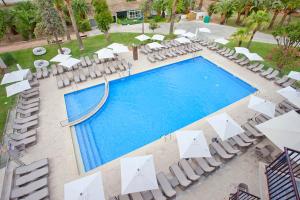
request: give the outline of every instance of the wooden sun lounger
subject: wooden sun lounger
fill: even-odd
[[[86,81],[87,79],[86,78],[85,71],[84,73],[83,69],[79,69],[78,74],[79,72],[79,77],[81,81]]]
[[[266,70],[260,73],[260,76],[264,77],[272,73],[273,72],[273,68],[269,67],[271,68],[269,68]]]
[[[172,198],[176,196],[176,192],[172,187],[171,183],[169,182],[167,177],[166,176],[163,172],[159,172],[156,176],[157,176],[158,183],[160,186],[163,192],[167,197]]]
[[[99,70],[99,66],[97,65],[95,65],[94,68],[95,73],[97,77],[101,77],[102,75],[101,71]]]
[[[142,191],[141,193],[142,197],[143,200],[153,200],[154,196],[153,198],[153,195],[150,190],[146,191]]]
[[[42,168],[41,168],[31,172],[31,173],[24,175],[25,176],[21,176],[17,178],[16,177],[15,184],[16,186],[20,186],[36,180],[44,176],[47,176],[49,173],[49,168],[50,167],[46,166]]]
[[[92,63],[89,57],[87,56],[84,57],[84,58],[86,62],[87,66],[91,66],[92,64]]]
[[[233,50],[232,50],[228,53],[223,55],[224,57],[228,57],[234,55],[235,51]]]
[[[16,141],[19,141],[25,139],[29,137],[36,136],[37,134],[37,130],[35,129],[33,129],[26,132],[22,133],[14,133],[9,135],[10,138]]]
[[[242,133],[238,135],[244,142],[253,144],[256,140],[256,139],[248,137],[249,136],[244,133]]]
[[[43,179],[38,180],[28,184],[27,185],[22,187],[14,188],[11,193],[11,198],[18,198],[27,195],[48,185],[48,180],[47,178],[43,178]]]
[[[122,200],[130,200],[130,199],[129,195],[125,194],[126,195],[119,195],[119,198],[117,199]]]
[[[55,77],[58,73],[57,66],[54,64],[53,65],[52,63],[51,68],[52,73]]]
[[[21,93],[21,97],[27,99],[34,97],[39,96],[39,92],[37,91],[27,94],[25,94]]]
[[[77,83],[81,82],[78,71],[74,71],[73,74],[73,78],[75,83]]]
[[[45,67],[43,67],[42,70],[42,76],[45,78],[49,77],[49,72],[47,68]]]
[[[193,183],[189,180],[187,178],[184,173],[179,167],[177,163],[173,163],[175,164],[172,164],[169,168],[171,172],[177,179],[178,180],[180,185],[184,188],[188,187],[188,186]]]
[[[251,62],[247,59],[244,61],[239,63],[240,66],[244,66],[249,64]]]
[[[137,192],[135,193],[131,193],[130,196],[132,200],[143,200],[143,198],[141,194],[142,193]]]
[[[211,149],[211,151],[212,151],[216,152],[222,159],[226,160],[230,159],[234,157],[234,154],[229,154],[222,148],[224,147],[219,146],[221,145],[215,142],[214,142],[209,145]]]
[[[20,103],[17,105],[17,108],[23,109],[24,110],[29,109],[34,107],[38,107],[39,106],[39,102],[36,102],[31,104],[25,105],[24,105]]]
[[[272,73],[264,77],[269,80],[270,80],[274,79],[278,76],[280,72],[278,70],[274,70]]]
[[[28,100],[24,99],[20,99],[19,102],[20,103],[22,103],[24,105],[29,105],[33,103],[41,101],[40,100],[40,98],[38,97],[34,98],[32,98]]]
[[[35,170],[43,167],[48,165],[49,163],[48,159],[46,158],[44,159],[40,159],[42,160],[35,161],[27,165],[22,166],[18,167],[15,169],[15,173],[16,175],[20,175],[24,174],[29,173]]]
[[[248,66],[247,69],[251,70],[251,69],[255,68],[260,64],[257,62],[255,63],[254,63]]]
[[[33,137],[29,137],[22,140],[17,141],[11,140],[10,139],[9,143],[16,148],[18,148],[24,145],[26,147],[30,145],[31,145],[35,144],[37,139],[36,136],[31,136]]]
[[[248,147],[253,143],[247,143],[242,140],[238,135],[234,136],[232,138],[237,145],[242,148],[247,147]]]
[[[166,197],[165,197],[160,189],[155,189],[157,190],[151,190],[151,192],[153,196],[154,200],[166,200]]]
[[[19,108],[16,109],[16,112],[24,116],[25,117],[27,117],[33,114],[34,113],[39,111],[39,107],[35,107],[33,108],[28,109],[24,110],[23,110]]]
[[[205,159],[203,158],[193,158],[192,160],[196,163],[197,163],[198,166],[201,167],[201,168],[204,172],[209,173],[213,172],[215,169],[214,167],[209,166]]]
[[[188,179],[192,181],[196,181],[200,179],[200,176],[195,173],[193,169],[190,165],[186,159],[180,159],[180,162],[179,160],[178,164],[184,172]]]
[[[39,68],[37,68],[36,71],[36,78],[38,79],[42,79],[43,78],[41,69]]]
[[[246,60],[248,59],[245,57],[243,57],[239,59],[234,62],[238,64],[245,61]]]
[[[64,73],[62,76],[63,83],[65,87],[70,85],[70,80]]]
[[[80,57],[81,65],[83,68],[88,66],[87,65],[87,64],[85,59],[83,58],[85,57]]]
[[[38,87],[34,87],[36,88],[32,88],[24,91],[21,93],[27,95],[34,92],[39,92],[39,88]]]
[[[297,81],[293,79],[291,79],[281,85],[282,87],[286,87],[291,86]]]
[[[43,188],[39,190],[35,191],[32,193],[23,198],[19,198],[19,200],[43,200],[41,199],[48,200],[46,199],[49,195],[49,191],[47,187],[46,187],[44,188]]]
[[[218,167],[222,165],[224,163],[217,161],[213,156],[211,157],[206,157],[205,159],[208,163],[210,166],[214,167]]]
[[[25,132],[30,128],[34,127],[38,125],[38,120],[32,120],[34,121],[30,121],[26,123],[22,124],[18,124],[14,123],[13,125],[13,129],[16,130],[20,130],[22,133]]]
[[[64,84],[62,79],[61,76],[56,76],[57,87],[59,88],[59,89],[64,87]]]
[[[91,67],[88,67],[89,74],[92,79],[95,79],[97,77],[94,70],[93,66],[89,66]]]
[[[243,128],[247,130],[245,133],[247,134],[251,134],[251,136],[254,136],[256,138],[264,137],[264,134],[263,134],[255,128],[255,124],[256,124],[254,121],[250,120],[249,122],[242,125],[242,129]]]
[[[64,72],[64,68],[60,65],[58,65],[57,68],[58,74],[63,74]]]
[[[278,85],[281,85],[289,80],[289,77],[286,75],[281,78],[275,81],[274,83]]]
[[[100,64],[101,63],[97,55],[95,54],[93,54],[93,58],[96,64]]]
[[[256,72],[261,72],[263,70],[264,66],[263,64],[259,64],[258,66],[252,69],[251,70],[251,71]]]
[[[35,87],[39,86],[39,83],[37,79],[32,79],[34,80],[30,80],[29,83],[31,87]]]
[[[216,51],[218,53],[220,53],[227,50],[227,48],[225,47],[222,48]]]
[[[233,60],[237,60],[239,58],[239,54],[237,53],[236,53],[233,55],[228,57],[228,59]]]
[[[220,55],[224,55],[229,53],[229,52],[232,50],[228,48],[227,50],[219,53]]]
[[[298,107],[293,104],[289,103],[291,102],[285,101],[281,101],[283,102],[279,103],[279,107],[285,110],[285,112],[288,112],[292,110],[295,110],[300,109]]]
[[[234,149],[228,141],[223,141],[219,139],[218,138],[218,143],[223,147],[226,152],[230,154],[234,154],[234,155],[239,153],[241,151],[237,149]]]

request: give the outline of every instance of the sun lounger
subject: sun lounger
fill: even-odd
[[[260,76],[264,77],[272,73],[273,72],[273,68],[269,67],[271,68],[269,68],[266,70],[260,73]]]
[[[283,77],[275,81],[274,83],[278,85],[281,85],[289,80],[289,77],[286,75],[283,76]]]
[[[97,55],[95,54],[93,54],[93,57],[96,64],[100,64],[101,63]]]
[[[249,64],[251,62],[247,59],[244,61],[239,63],[240,66],[244,66]]]
[[[18,178],[16,178],[15,183],[16,186],[20,186],[36,180],[44,176],[47,176],[49,174],[49,170],[48,166],[46,166],[44,167],[39,169],[31,172],[31,173],[25,175]]]
[[[250,69],[254,72],[261,72],[263,70],[264,66],[263,64],[259,64],[258,66],[252,69]]]
[[[86,62],[87,66],[91,66],[92,64],[92,63],[89,57],[87,56],[84,57],[84,58]]]
[[[197,163],[198,166],[201,167],[202,170],[207,173],[210,173],[215,170],[215,168],[208,165],[208,164],[204,158],[193,158],[192,160],[196,163]]]
[[[17,108],[19,108],[24,110],[29,109],[34,107],[38,107],[39,105],[39,103],[37,102],[34,103],[26,105],[21,104],[21,103],[17,105]]]
[[[172,187],[170,183],[167,178],[163,172],[159,172],[156,176],[157,176],[158,183],[160,186],[163,192],[167,197],[172,198],[176,196],[176,192]]]
[[[232,50],[228,48],[227,50],[226,48],[226,50],[219,53],[220,55],[224,55],[229,53],[229,52]]]
[[[234,62],[238,64],[245,61],[248,59],[245,57],[243,57],[239,59]]]
[[[9,135],[10,138],[16,141],[19,141],[29,137],[35,136],[37,135],[37,131],[36,129],[32,129],[32,130],[22,133],[14,133]]]
[[[270,80],[274,79],[278,76],[280,72],[278,70],[274,70],[272,73],[264,77],[269,80]]]
[[[29,94],[35,92],[39,92],[39,88],[38,87],[34,87],[34,88],[29,89],[22,92],[22,94],[28,95]]]
[[[20,175],[24,174],[29,173],[35,170],[43,167],[48,165],[49,163],[48,159],[46,158],[44,159],[43,159],[30,163],[30,164],[18,167],[15,169],[15,173],[16,175]]]
[[[99,70],[99,66],[98,65],[94,65],[94,71],[97,77],[101,77],[102,75],[101,71]]]
[[[32,79],[34,80],[30,80],[29,83],[31,87],[35,87],[39,86],[39,83],[37,79]]]
[[[229,53],[225,54],[223,54],[224,57],[228,57],[234,55],[235,51],[233,50],[232,49]]]
[[[217,161],[213,156],[211,157],[206,157],[205,159],[208,163],[210,166],[214,167],[218,167],[222,165],[224,163]]]
[[[79,69],[78,74],[79,72],[79,77],[81,81],[86,81],[86,75],[84,71],[82,70],[84,69]]]
[[[232,138],[235,143],[240,147],[242,148],[250,146],[252,143],[247,143],[243,141],[240,137],[236,135],[237,136],[233,136]]]
[[[19,103],[22,103],[24,105],[29,105],[33,103],[41,101],[40,100],[40,98],[38,97],[34,98],[32,98],[28,100],[21,98],[19,101]]]
[[[221,139],[217,139],[218,143],[222,146],[227,153],[232,154],[237,154],[241,151],[240,150],[236,149],[234,149],[228,141],[222,141]]]
[[[286,87],[291,86],[297,81],[293,79],[291,79],[281,85],[282,87]]]
[[[296,110],[299,109],[299,108],[292,104],[287,101],[281,101],[283,102],[279,103],[279,107],[285,110],[285,112],[288,112],[292,110]]]
[[[34,121],[30,121],[26,123],[22,124],[18,124],[14,123],[13,125],[13,129],[21,132],[21,133],[25,132],[30,128],[34,127],[38,125],[38,120],[32,120]]]
[[[33,137],[29,137],[22,140],[17,141],[11,140],[9,141],[10,145],[11,145],[16,148],[18,149],[18,148],[23,146],[27,147],[27,146],[35,144],[37,139],[36,136],[31,136]]]
[[[237,60],[239,58],[239,54],[237,53],[236,53],[233,55],[228,57],[228,59],[233,60]]]
[[[147,57],[148,60],[152,63],[156,62],[156,60],[153,56],[152,58],[152,55],[148,54]]]
[[[248,137],[245,133],[242,133],[238,135],[244,142],[249,143],[253,143],[257,140],[256,139]]]
[[[27,195],[48,185],[48,181],[47,178],[43,178],[43,179],[38,180],[28,184],[27,185],[22,187],[14,188],[11,193],[11,198],[18,198]]]
[[[112,73],[116,73],[117,71],[113,65],[111,64],[113,63],[108,63],[107,67],[109,68]]]
[[[59,88],[59,89],[64,87],[63,81],[61,76],[56,76],[57,87]]]
[[[43,67],[42,70],[42,76],[45,78],[49,77],[49,72],[47,68],[48,67]]]
[[[64,69],[61,65],[57,65],[57,68],[58,74],[63,74],[64,73]]]
[[[256,138],[264,137],[264,135],[259,131],[255,128],[256,123],[254,121],[250,120],[249,119],[248,123],[243,124],[242,127],[243,128],[247,130],[245,133],[248,134],[250,133],[252,137],[253,136]]]
[[[88,67],[89,74],[92,79],[96,78],[97,77],[94,71],[94,70],[93,66],[89,66],[91,67]]]
[[[36,71],[36,78],[38,79],[42,79],[43,77],[42,72],[40,68],[37,68]]]
[[[70,80],[64,73],[62,76],[63,83],[65,87],[70,85]]]
[[[78,71],[73,71],[73,78],[75,83],[77,83],[81,82],[80,77]]]
[[[34,92],[27,94],[23,94],[22,92],[20,96],[25,99],[31,98],[34,97],[39,96],[39,92],[37,91],[35,92]]]
[[[38,118],[38,114],[35,114],[28,117],[20,118],[15,118],[14,123],[17,124],[22,124],[35,120],[39,119]]]
[[[129,195],[125,194],[126,195],[119,195],[119,200],[130,200],[130,199]]]
[[[213,142],[209,145],[211,149],[211,151],[215,151],[222,159],[226,160],[230,159],[234,157],[234,154],[228,154],[219,143]]]
[[[193,169],[190,165],[188,161],[185,159],[180,159],[180,162],[179,160],[178,164],[184,172],[189,180],[194,181],[195,181],[199,180],[200,176],[195,173]]]
[[[173,163],[175,164],[172,164],[169,168],[172,173],[177,179],[178,180],[180,185],[184,188],[188,187],[192,182],[189,180],[187,178],[184,173],[179,167],[177,163]]]
[[[224,52],[228,49],[225,47],[222,48],[216,51],[218,53]]]
[[[158,61],[163,61],[164,60],[161,56],[156,53],[153,54],[153,55],[155,59],[160,60]]]
[[[142,191],[141,193],[142,197],[143,200],[153,200],[154,196],[153,198],[153,195],[150,190],[146,191]]]
[[[80,57],[81,63],[81,65],[83,68],[88,66],[87,65],[85,58],[84,60],[84,57]]]
[[[137,192],[135,193],[131,193],[130,196],[132,200],[143,200],[143,198],[141,194],[142,193]]]
[[[19,200],[39,200],[43,199],[48,200],[46,199],[49,195],[49,191],[47,187],[46,187],[44,188],[43,188],[39,190],[35,191],[29,195],[27,195],[27,196],[23,198],[19,198]]]
[[[247,69],[251,70],[251,69],[255,68],[260,64],[257,62],[255,63],[254,63],[248,66]]]
[[[165,197],[160,189],[155,189],[157,190],[151,190],[151,192],[153,196],[154,200],[166,200],[166,197]]]
[[[108,66],[106,65],[105,64],[104,69],[106,74],[109,75],[107,74],[112,74],[112,73]]]
[[[20,114],[21,114],[22,118],[24,115],[24,117],[28,117],[34,113],[39,111],[39,107],[35,107],[33,108],[28,109],[24,110],[23,110],[19,108],[16,109],[16,112]]]

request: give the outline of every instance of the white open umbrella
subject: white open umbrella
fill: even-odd
[[[131,193],[144,191],[158,189],[158,185],[157,182],[155,169],[154,164],[153,157],[152,155],[148,155],[146,156],[130,157],[121,159],[121,176],[122,190],[122,194],[126,194]]]
[[[115,53],[116,54],[125,53],[129,52],[129,51],[128,47],[122,44],[116,43],[114,43],[108,46],[107,47],[107,48],[112,50],[114,54]]]
[[[256,111],[264,114],[272,118],[275,116],[275,112],[276,104],[272,102],[256,96],[251,96],[248,106],[248,108],[252,109]]]
[[[199,28],[199,30],[198,28],[199,32],[207,33],[211,33],[211,30],[207,28]]]
[[[295,105],[299,108],[300,108],[300,92],[293,88],[289,86],[288,87],[278,90],[277,93],[279,93],[281,95],[289,101]]]
[[[176,133],[177,141],[179,149],[180,154],[180,158],[188,158],[207,157],[211,157],[211,156],[207,142],[205,137],[202,131],[200,130],[194,131],[190,130],[192,131],[177,131]]]
[[[263,61],[264,60],[261,56],[256,53],[249,53],[251,52],[243,54],[251,61]]]
[[[230,42],[228,41],[230,40],[227,40],[224,38],[218,38],[214,40],[215,42],[221,44],[225,45]]]
[[[30,70],[29,69],[26,69],[22,70],[15,71],[8,73],[4,74],[4,76],[1,82],[1,85],[5,84],[12,83],[16,82],[21,81],[27,78],[27,76],[30,72]]]
[[[71,57],[71,55],[59,54],[57,55],[50,60],[50,62],[56,62],[60,63],[66,60]]]
[[[276,145],[283,150],[285,146],[286,147],[300,151],[300,115],[294,111],[289,112],[255,126],[263,133]]]
[[[164,48],[164,46],[156,42],[153,42],[146,45],[151,49],[159,49]]]
[[[288,77],[298,81],[300,80],[300,72],[292,71],[288,74]]]
[[[212,126],[222,140],[225,140],[229,138],[244,132],[244,131],[237,122],[236,122],[226,113],[221,113],[223,114],[219,114],[208,119],[209,124]]]
[[[245,54],[250,53],[248,49],[243,47],[235,47],[235,52],[241,54]]]
[[[192,39],[190,38],[195,38],[196,36],[196,34],[189,32],[185,33],[181,35],[185,37]]]
[[[191,43],[192,42],[188,39],[184,37],[180,37],[178,38],[177,38],[174,40],[180,43],[183,44]]]
[[[182,35],[187,32],[185,31],[187,30],[181,29],[176,29],[174,32],[175,35]]]
[[[6,88],[7,97],[9,97],[13,95],[17,94],[26,90],[30,89],[31,87],[28,81],[29,80],[24,80],[19,82],[18,82],[8,86]]]
[[[65,184],[64,187],[64,200],[105,200],[104,193],[102,178],[100,170],[94,174],[87,176]]]
[[[96,52],[97,54],[99,59],[105,59],[114,58],[114,54],[112,50],[107,48],[102,48],[104,49],[101,49]]]
[[[162,41],[164,40],[165,36],[164,35],[156,34],[154,35],[153,35],[151,39],[153,40]]]
[[[141,41],[145,41],[150,39],[150,37],[146,35],[142,34],[143,35],[136,36],[135,38]]]
[[[78,59],[70,57],[71,58],[69,58],[66,60],[58,64],[66,68],[70,69],[74,66],[80,63],[81,61]]]

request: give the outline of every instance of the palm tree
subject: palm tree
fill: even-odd
[[[204,0],[199,0],[198,9],[201,10],[203,5]]]
[[[231,35],[231,39],[237,42],[239,47],[242,45],[242,42],[249,41],[251,34],[249,29],[247,28],[241,28],[239,29]]]
[[[273,1],[271,5],[271,9],[273,10],[273,16],[270,23],[268,27],[268,29],[271,29],[273,26],[276,19],[278,15],[282,10],[284,7],[282,2],[280,1],[282,0],[277,0]]]
[[[178,0],[173,0],[172,9],[170,17],[170,25],[169,34],[173,34],[174,29],[174,25],[175,21],[176,11]]]
[[[245,6],[247,2],[247,0],[235,0],[234,3],[236,12],[237,12],[236,24],[240,24],[241,16],[245,9]]]
[[[266,25],[267,26],[270,20],[269,14],[267,12],[260,10],[256,12],[253,12],[247,19],[247,24],[250,30],[251,28],[252,32],[250,39],[248,43],[247,48],[249,48],[256,32],[263,29]]]
[[[287,16],[287,15],[291,14],[293,10],[294,10],[300,6],[300,0],[281,0],[284,6],[283,13],[283,15],[279,24],[282,26]]]
[[[66,34],[67,40],[71,40],[71,38],[69,30],[68,30],[65,18],[65,15],[63,11],[63,1],[61,0],[54,0],[54,5],[59,15],[62,22],[63,27]]]
[[[84,48],[82,40],[79,34],[78,28],[76,22],[74,14],[71,3],[72,0],[64,0],[66,4],[71,20],[73,28],[75,32],[79,45],[80,50],[83,50]]]
[[[234,10],[235,9],[234,4],[232,0],[222,0],[218,2],[217,1],[215,8],[216,12],[221,14],[221,17],[220,24],[225,24],[226,20],[231,16]]]
[[[253,9],[259,7],[260,3],[261,5],[261,0],[246,0],[245,5],[244,12],[244,16],[242,20],[243,21],[247,18],[252,10]]]

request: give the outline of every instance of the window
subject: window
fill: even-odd
[[[127,13],[127,18],[132,19],[137,19],[142,17],[141,11],[139,10],[129,10]]]

